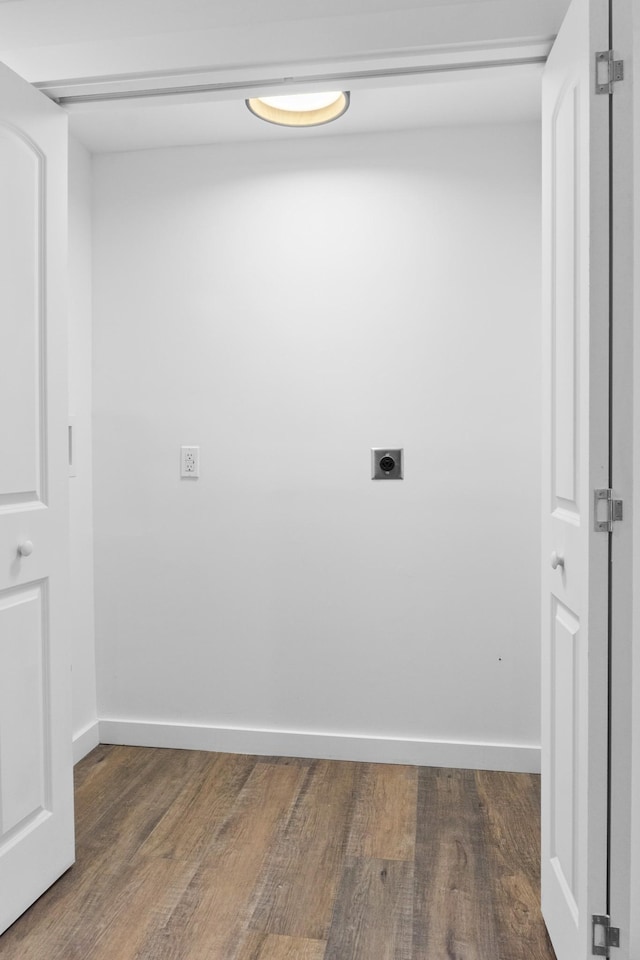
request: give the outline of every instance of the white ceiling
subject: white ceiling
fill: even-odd
[[[9,0],[0,4],[0,60],[30,81],[39,83],[111,76],[222,70],[262,66],[275,67],[293,63],[344,62],[384,55],[388,50],[403,56],[419,51],[502,48],[519,44],[550,43],[557,31],[570,0]]]
[[[4,0],[0,0],[0,33],[2,48],[9,50],[24,47],[43,47],[104,39],[146,36],[190,30],[215,29],[234,26],[246,27],[251,24],[352,16],[363,17],[393,12],[441,8],[442,15],[453,7],[477,8],[488,22],[499,18],[502,4],[493,0]],[[534,15],[542,34],[555,34],[568,5],[568,0],[508,0],[509,10],[525,24]]]

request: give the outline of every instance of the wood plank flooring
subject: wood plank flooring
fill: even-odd
[[[0,938],[1,960],[555,960],[539,911],[539,778],[532,775],[214,754],[206,752],[99,746],[76,767],[77,863]]]

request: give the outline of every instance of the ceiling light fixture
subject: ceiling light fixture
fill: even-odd
[[[268,97],[252,98],[245,101],[250,111],[261,119],[274,124],[292,127],[302,127],[315,126],[331,122],[344,114],[350,105],[350,93],[342,91],[322,93],[296,94]]]

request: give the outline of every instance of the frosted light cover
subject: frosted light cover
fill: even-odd
[[[296,127],[320,125],[336,119],[346,111],[349,105],[350,96],[348,92],[336,91],[304,94],[294,94],[247,99],[246,103],[250,111],[261,119],[277,124]]]

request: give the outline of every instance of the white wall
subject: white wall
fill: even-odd
[[[529,769],[536,768],[539,739],[539,129],[526,124],[256,145],[185,148],[99,156],[94,159],[94,418],[96,617],[101,738],[137,742]],[[372,482],[368,449],[385,444],[405,446],[407,475],[403,482]],[[179,445],[201,445],[201,479],[179,480]]]
[[[73,674],[73,695],[72,712],[74,743],[74,754],[77,759],[97,742],[93,573],[91,404],[92,400],[91,250],[91,159],[87,150],[75,139],[71,137],[69,149],[69,412],[75,421],[76,476],[69,478],[70,524],[70,583],[72,602],[70,610]]]

